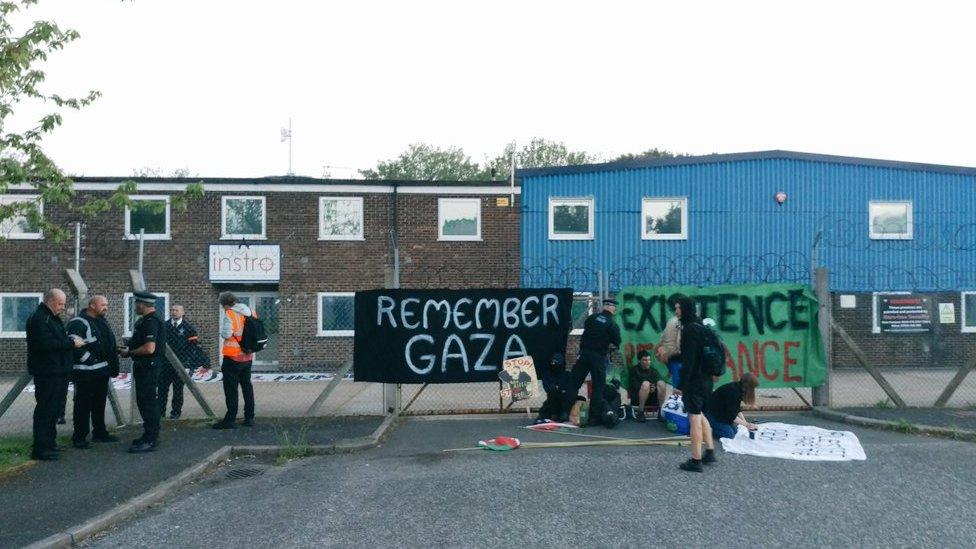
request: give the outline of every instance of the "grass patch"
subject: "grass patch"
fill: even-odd
[[[0,473],[26,462],[30,460],[32,440],[26,437],[0,437]]]
[[[292,460],[304,458],[313,455],[312,449],[308,439],[309,423],[306,421],[301,423],[297,428],[290,428],[275,424],[275,432],[278,445],[280,449],[277,457],[275,461],[275,465],[280,466],[285,464]]]
[[[874,408],[881,409],[888,409],[893,407],[893,406],[889,398],[885,398],[885,399],[877,401],[873,406]]]
[[[911,423],[904,419],[899,419],[894,427],[895,431],[906,434],[911,434],[917,432],[917,428]]]

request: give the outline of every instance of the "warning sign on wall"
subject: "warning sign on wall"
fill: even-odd
[[[932,328],[932,314],[930,298],[926,296],[911,294],[887,295],[881,294],[876,297],[878,308],[878,317],[881,333],[923,333],[930,332]]]

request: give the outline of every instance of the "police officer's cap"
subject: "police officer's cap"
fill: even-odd
[[[608,305],[617,306],[618,302],[614,299],[604,299],[603,302],[604,305]]]
[[[156,304],[157,296],[149,292],[134,292],[134,297],[135,301],[147,304],[154,305]]]

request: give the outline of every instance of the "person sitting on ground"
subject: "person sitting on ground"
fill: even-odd
[[[756,400],[756,390],[759,386],[759,382],[756,376],[749,372],[745,372],[739,381],[734,381],[718,388],[711,395],[705,407],[705,416],[711,426],[714,438],[734,438],[737,431],[736,425],[742,425],[750,430],[756,430],[758,426],[747,421],[741,411],[742,404],[754,405]]]
[[[630,368],[628,377],[629,385],[629,395],[631,405],[638,404],[635,413],[635,419],[640,422],[646,422],[644,407],[650,402],[654,402],[659,406],[665,401],[666,386],[655,369],[651,367],[651,354],[646,350],[641,350],[638,354],[638,363]]]
[[[565,356],[561,353],[554,353],[548,366],[542,369],[541,375],[542,386],[546,393],[546,399],[541,408],[535,423],[544,423],[550,421],[566,422],[569,418],[562,416],[563,404],[566,400],[566,394],[572,381],[571,375],[566,369]]]

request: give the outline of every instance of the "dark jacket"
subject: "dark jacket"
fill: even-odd
[[[682,326],[680,346],[682,361],[682,368],[680,372],[681,391],[696,391],[706,385],[710,386],[711,376],[704,371],[703,354],[705,343],[704,328],[700,323],[690,322]]]
[[[201,367],[209,367],[209,359],[199,346],[199,339],[197,331],[193,325],[184,317],[179,326],[175,326],[172,318],[166,322],[167,343],[185,368],[194,369]],[[163,354],[162,359],[167,365],[169,362]]]
[[[731,424],[741,411],[742,398],[743,394],[741,381],[736,381],[724,385],[715,390],[711,395],[705,407],[704,411],[712,415],[717,421],[728,424]]]
[[[619,328],[614,321],[611,313],[604,311],[589,316],[584,323],[584,331],[581,337],[579,346],[581,351],[589,351],[606,356],[610,345],[619,347],[621,343],[621,338]]]
[[[85,310],[80,315],[68,322],[67,333],[80,336],[85,341],[86,345],[73,351],[74,371],[90,371],[102,373],[108,373],[113,376],[117,376],[119,372],[119,360],[116,350],[116,339],[110,327],[104,318],[95,318],[89,315]]]
[[[27,362],[28,371],[32,376],[68,375],[72,372],[74,343],[65,330],[64,324],[58,316],[54,315],[45,304],[41,303],[28,319],[26,325],[26,336],[28,353]]]

